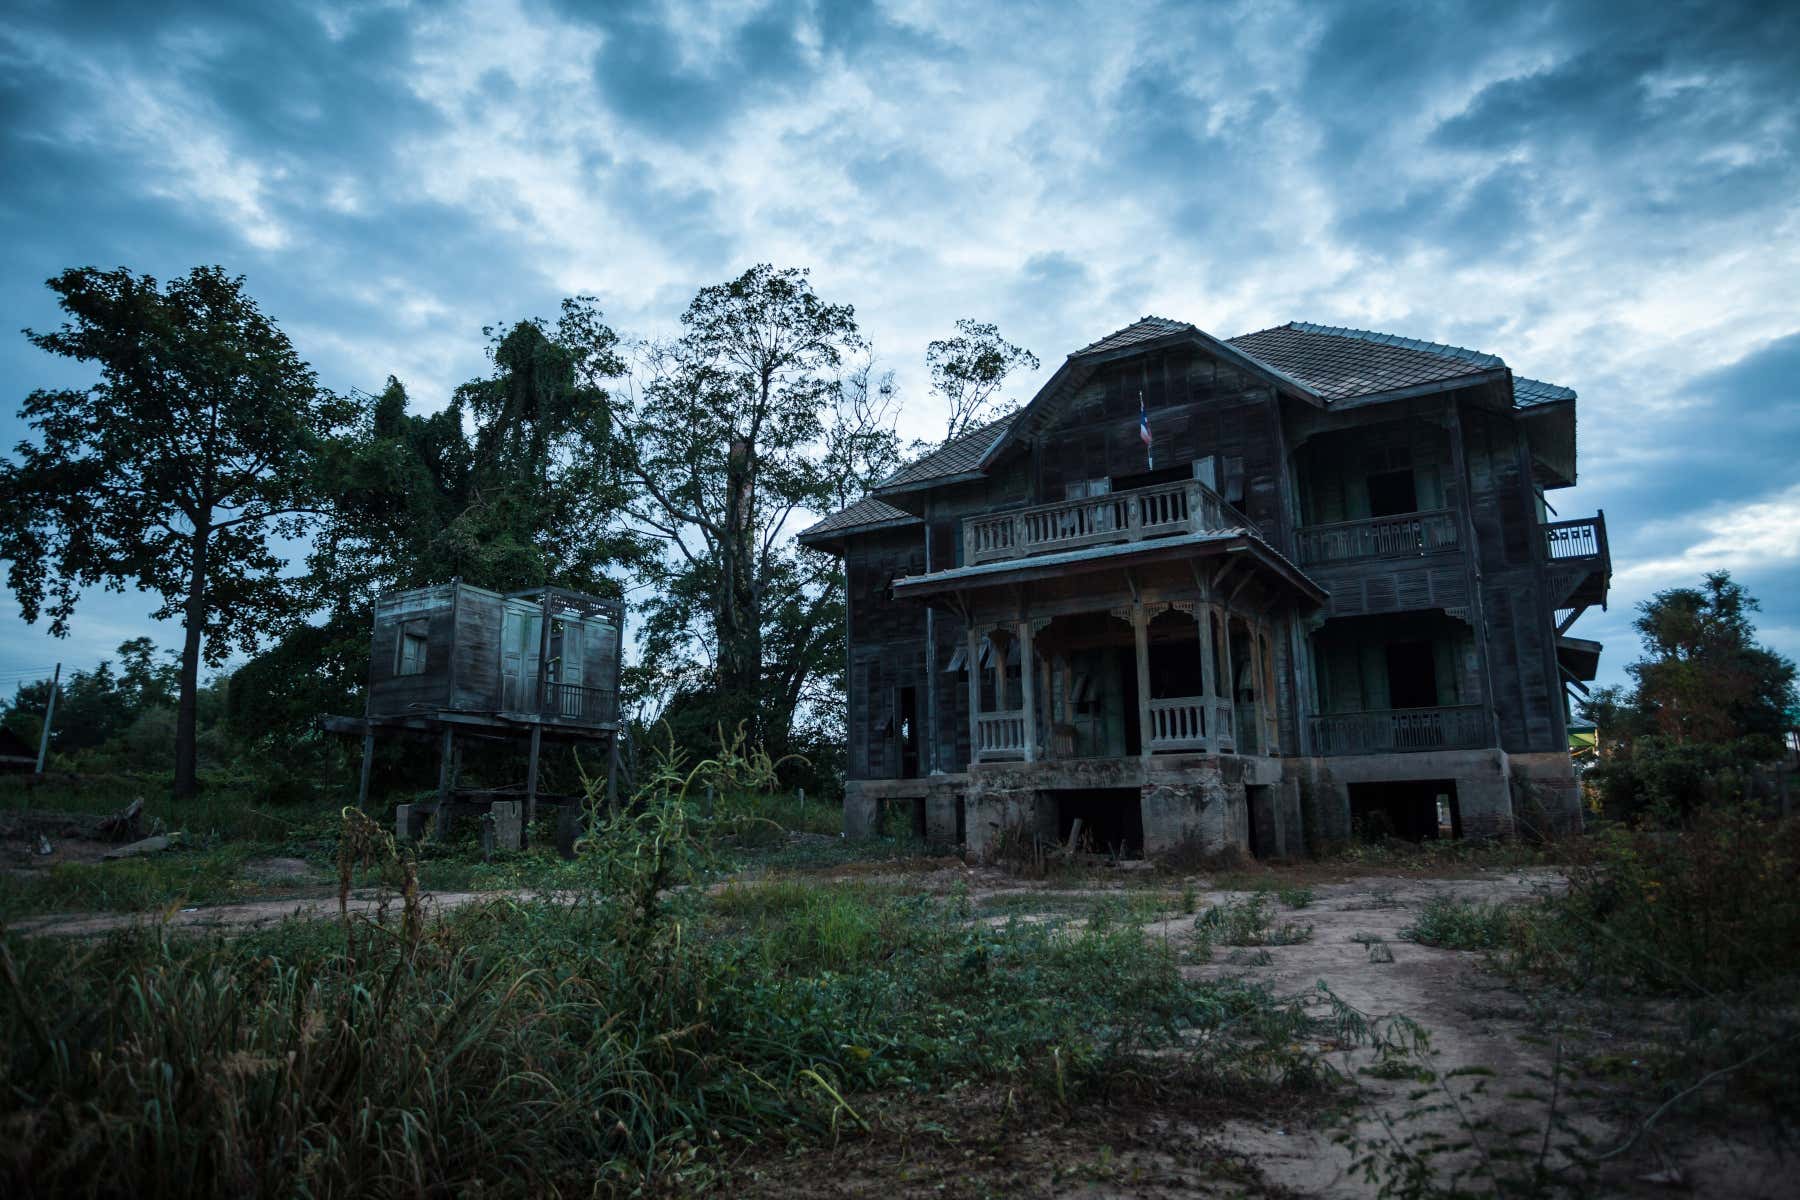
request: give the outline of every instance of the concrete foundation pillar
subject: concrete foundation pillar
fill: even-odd
[[[863,838],[873,836],[878,832],[879,820],[879,802],[856,781],[848,781],[846,786],[843,808],[844,835],[850,838]]]
[[[1054,841],[1057,834],[1057,816],[1055,804],[1033,789],[978,782],[970,788],[966,803],[965,835],[967,848],[978,856],[987,857],[996,851],[1003,833],[1026,839],[1034,835]]]
[[[1210,854],[1232,847],[1248,849],[1248,814],[1241,776],[1228,782],[1222,760],[1214,756],[1169,777],[1150,780],[1142,789],[1141,812],[1146,856],[1186,851]]]
[[[957,839],[956,807],[958,798],[954,790],[949,788],[933,788],[925,799],[926,833],[927,841],[933,845],[946,846],[956,845]]]

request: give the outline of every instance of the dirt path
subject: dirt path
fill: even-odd
[[[336,919],[340,913],[336,893],[325,896],[293,897],[135,913],[100,912],[47,914],[15,920],[7,927],[13,932],[41,936],[94,936],[125,928],[162,926],[175,930],[195,933],[217,931],[245,932],[276,925],[287,919]],[[504,896],[531,898],[533,893],[439,891],[420,894],[428,917],[446,912],[472,902]],[[373,915],[384,909],[397,914],[400,901],[391,893],[384,897],[359,890],[351,895],[347,907],[351,913]]]

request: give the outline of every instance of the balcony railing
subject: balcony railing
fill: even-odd
[[[1548,523],[1543,526],[1547,556],[1553,562],[1587,559],[1606,560],[1609,555],[1603,513],[1593,517]]]
[[[1150,728],[1148,741],[1151,750],[1201,750],[1210,748],[1207,733],[1207,699],[1203,697],[1150,699],[1149,704]]]
[[[1173,534],[1239,530],[1256,533],[1255,526],[1229,506],[1219,495],[1196,480],[1187,481],[1031,507],[1004,514],[967,519],[963,524],[965,566]]]
[[[1491,726],[1486,708],[1480,705],[1453,706],[1334,714],[1309,718],[1316,755],[1349,755],[1481,748],[1492,744]]]
[[[1302,527],[1298,532],[1298,550],[1302,566],[1377,557],[1415,557],[1456,550],[1459,543],[1458,524],[1453,510],[1441,509],[1416,513]]]
[[[976,721],[976,756],[978,760],[1023,759],[1025,749],[1025,714],[1023,710],[1006,711],[978,714]]]
[[[570,683],[546,682],[544,686],[544,700],[540,710],[545,716],[590,722],[610,720],[614,717],[615,694],[613,690]]]

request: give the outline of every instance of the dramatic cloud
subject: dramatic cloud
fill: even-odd
[[[393,372],[429,407],[482,367],[481,325],[552,310],[562,294],[597,293],[621,330],[666,333],[693,290],[761,260],[810,266],[824,295],[852,302],[907,398],[906,433],[926,436],[942,422],[924,387],[923,346],[963,314],[995,322],[1053,368],[1065,352],[1151,311],[1226,335],[1300,318],[1476,346],[1581,393],[1582,486],[1552,497],[1565,516],[1606,509],[1619,573],[1611,613],[1589,615],[1574,632],[1608,641],[1607,678],[1631,656],[1630,608],[1653,591],[1728,565],[1765,601],[1767,636],[1800,654],[1800,205],[1800,9],[1784,4],[1030,4],[676,2],[628,7],[526,0],[507,3],[92,4],[23,0],[0,32],[0,300],[10,329],[56,323],[44,279],[65,266],[123,264],[164,277],[213,261],[240,272],[332,387],[376,388]],[[86,664],[147,625],[141,598],[94,596],[65,647],[12,619],[0,628],[0,670],[63,658]],[[13,337],[0,341],[0,374],[17,393],[82,378]]]

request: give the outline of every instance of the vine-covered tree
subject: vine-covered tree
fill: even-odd
[[[1746,766],[1778,756],[1795,700],[1795,663],[1757,642],[1751,616],[1760,605],[1725,570],[1706,575],[1701,587],[1665,589],[1641,605],[1635,625],[1646,653],[1626,668],[1634,686],[1599,689],[1583,706],[1583,716],[1595,723],[1604,749],[1603,762],[1593,777],[1610,809],[1620,816],[1648,810],[1660,818],[1683,818],[1710,799],[1739,792],[1738,779]]]
[[[307,537],[320,517],[321,464],[356,407],[322,389],[283,333],[244,291],[242,280],[217,267],[200,267],[166,285],[126,270],[71,269],[48,282],[68,318],[59,330],[26,336],[49,353],[98,366],[99,380],[86,389],[44,389],[27,397],[20,415],[36,433],[0,471],[0,556],[10,560],[8,581],[28,622],[47,612],[53,633],[65,637],[82,592],[92,587],[137,588],[160,598],[156,619],[179,617],[183,625],[175,735],[175,791],[183,796],[196,790],[196,708],[200,660],[219,665],[233,651],[251,651],[299,618],[308,605],[303,589],[285,575],[277,541]]]
[[[591,296],[567,299],[555,324],[532,318],[485,331],[492,371],[457,388],[447,405],[432,414],[411,414],[406,388],[394,377],[371,403],[340,460],[333,518],[318,537],[310,567],[320,586],[323,621],[294,631],[276,648],[240,669],[231,702],[231,724],[241,731],[290,727],[320,711],[342,711],[366,676],[371,601],[381,592],[438,583],[454,577],[503,592],[548,584],[611,595],[621,592],[615,569],[642,560],[646,542],[626,523],[624,480],[606,381],[624,372],[615,336]]]
[[[1008,376],[1019,370],[1035,370],[1041,365],[1033,352],[1004,340],[995,325],[964,318],[955,321],[956,336],[929,342],[925,359],[932,381],[932,390],[947,402],[947,441],[1016,410],[1016,402],[1006,401],[998,395]]]
[[[647,348],[643,381],[632,405],[619,409],[631,450],[634,518],[663,541],[666,553],[647,573],[646,656],[663,689],[705,695],[699,725],[743,723],[772,752],[784,751],[811,681],[842,634],[842,583],[834,567],[797,552],[791,541],[797,515],[836,508],[898,463],[897,441],[891,429],[892,383],[874,375],[850,305],[826,303],[814,293],[806,271],[760,264],[729,282],[701,289],[682,317],[683,335],[672,343]]]

